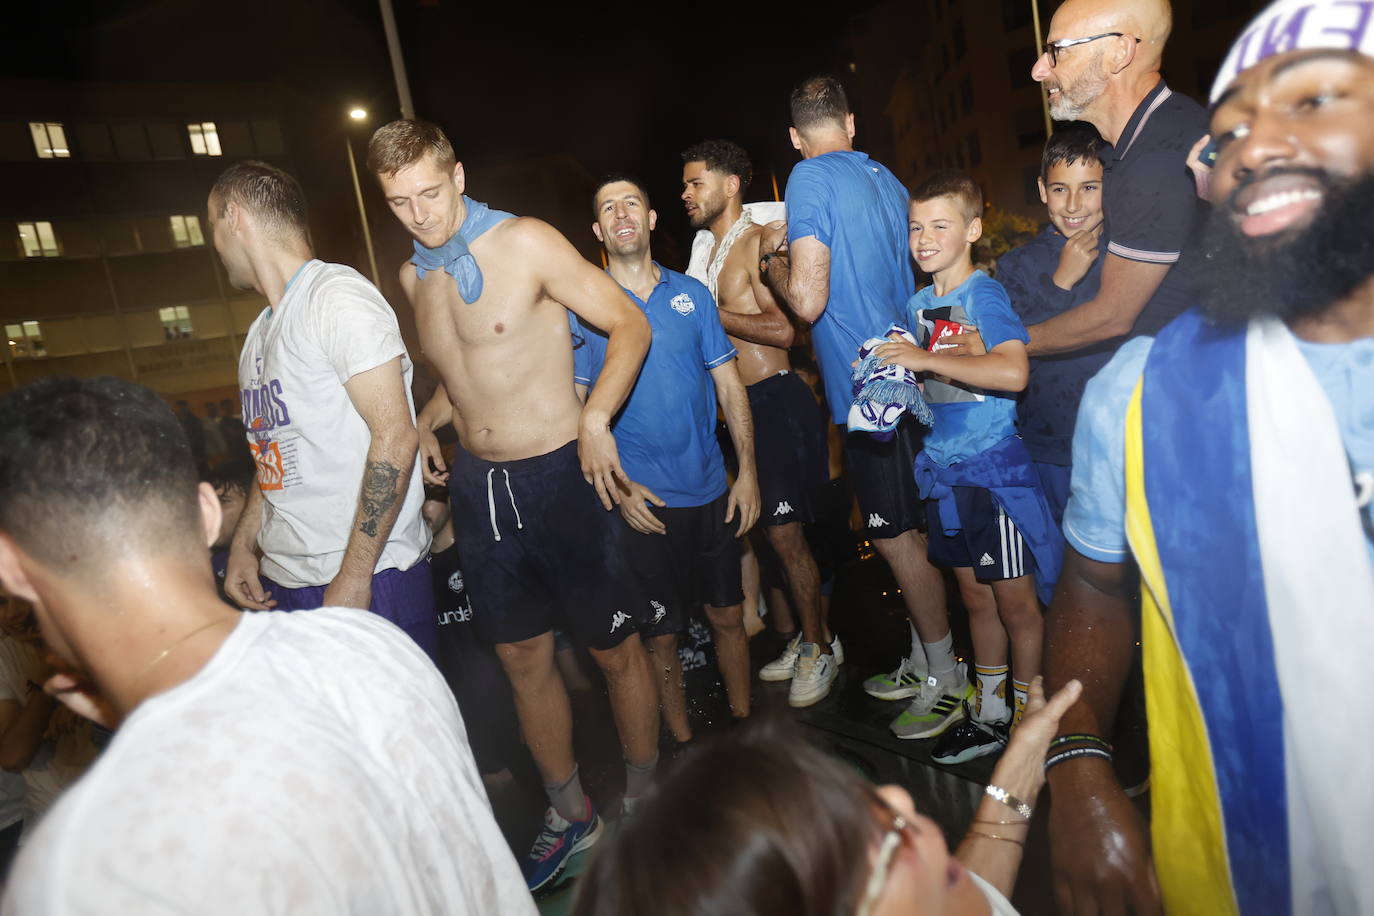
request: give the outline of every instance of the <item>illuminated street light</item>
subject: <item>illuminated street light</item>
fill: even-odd
[[[351,140],[350,136],[346,133],[345,140],[350,171],[361,223],[367,256],[374,285],[380,287],[380,278],[377,266],[368,222]],[[360,122],[367,118],[368,112],[360,107],[353,107],[347,114],[354,122]]]

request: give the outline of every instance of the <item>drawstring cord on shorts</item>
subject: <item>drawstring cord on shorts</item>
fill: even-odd
[[[487,482],[489,517],[495,540],[499,542],[501,538],[497,523],[493,492],[492,477],[496,468],[490,468],[487,477]],[[502,468],[509,501],[517,521],[517,529],[523,529],[523,524],[513,494],[509,481],[509,471]]]

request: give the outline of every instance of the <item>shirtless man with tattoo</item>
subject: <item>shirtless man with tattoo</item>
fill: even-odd
[[[602,823],[582,790],[573,753],[571,710],[566,688],[555,667],[553,629],[558,627],[587,649],[605,675],[626,762],[627,800],[645,792],[657,761],[658,709],[652,675],[638,632],[641,613],[635,581],[624,555],[624,525],[612,511],[629,488],[609,425],[631,389],[651,339],[648,322],[613,279],[581,257],[560,233],[542,221],[503,214],[465,196],[465,173],[442,129],[424,122],[400,119],[377,130],[369,144],[368,165],[394,214],[416,240],[414,257],[401,267],[401,283],[414,307],[420,339],[443,383],[418,420],[424,471],[436,481],[449,480],[458,547],[478,634],[494,646],[512,685],[519,722],[550,798],[544,829],[522,867],[531,890],[552,887],[571,855],[594,844]],[[575,393],[569,311],[608,334],[604,369],[584,406]],[[432,432],[451,421],[461,444],[451,469],[445,467]]]
[[[248,330],[239,362],[243,422],[258,474],[230,543],[225,582],[226,594],[243,608],[292,610],[342,605],[370,609],[399,625],[433,658],[437,650],[437,624],[427,562],[429,534],[420,512],[424,494],[416,467],[417,439],[410,387],[412,368],[393,311],[376,288],[353,269],[312,258],[301,187],[291,175],[265,163],[243,162],[226,169],[208,195],[208,216],[213,242],[233,287],[259,291],[270,303]]]
[[[753,173],[747,151],[728,140],[702,141],[683,152],[683,199],[692,229],[709,228],[716,240],[704,280],[717,301],[721,322],[738,352],[738,368],[747,391],[755,427],[755,449],[762,502],[761,525],[782,566],[790,596],[800,619],[801,631],[779,658],[761,668],[760,678],[772,681],[790,680],[789,704],[798,707],[813,705],[828,694],[843,656],[838,639],[830,632],[821,610],[820,574],[803,531],[803,523],[816,522],[829,478],[825,418],[809,388],[791,369],[787,349],[793,342],[795,329],[759,276],[761,228],[745,215],[742,198]]]

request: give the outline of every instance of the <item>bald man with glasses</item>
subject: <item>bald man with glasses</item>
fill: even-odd
[[[1186,161],[1192,145],[1207,132],[1207,114],[1198,103],[1169,89],[1160,73],[1161,57],[1173,23],[1168,0],[1066,0],[1053,15],[1043,51],[1030,74],[1047,89],[1051,116],[1057,121],[1085,121],[1093,124],[1112,148],[1104,157],[1104,259],[1098,296],[1030,328],[1029,355],[1045,357],[1076,351],[1105,342],[1153,334],[1193,303],[1196,284],[1187,252],[1205,214]],[[969,338],[960,347],[976,353],[980,342]]]

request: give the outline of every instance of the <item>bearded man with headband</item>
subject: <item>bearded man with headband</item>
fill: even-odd
[[[1064,525],[1071,548],[1047,625],[1047,689],[1077,677],[1090,687],[1064,720],[1047,765],[1055,803],[1050,825],[1061,908],[1070,912],[1129,907],[1136,912],[1356,913],[1374,911],[1367,814],[1374,810],[1374,759],[1367,746],[1374,724],[1363,667],[1374,654],[1374,517],[1374,248],[1368,225],[1374,194],[1374,27],[1365,4],[1328,0],[1279,0],[1238,37],[1213,87],[1211,128],[1219,153],[1210,182],[1214,206],[1204,233],[1210,268],[1201,304],[1151,337],[1128,342],[1087,388],[1075,433],[1073,489]],[[1151,747],[1153,869],[1143,824],[1112,777],[1107,735],[1135,639],[1131,596],[1138,580]],[[1081,850],[1076,863],[1060,861],[1069,844]]]

